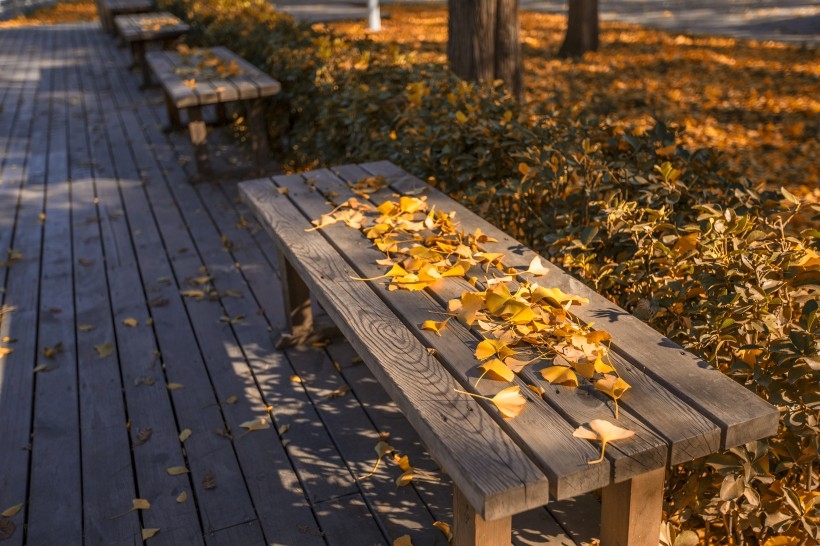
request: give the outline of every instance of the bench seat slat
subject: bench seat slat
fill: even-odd
[[[175,71],[175,65],[167,51],[150,51],[145,54],[146,60],[167,94],[177,108],[183,108],[198,105],[198,97],[190,87],[185,85],[183,81]]]
[[[365,283],[350,279],[357,274],[344,263],[321,233],[304,231],[310,224],[286,197],[278,193],[270,181],[257,180],[240,184],[240,190],[253,211],[262,221],[279,248],[308,284],[312,292],[398,405],[402,409],[432,453],[448,461],[447,471],[480,514],[487,520],[502,518],[546,503],[548,499],[548,479],[471,398],[452,392],[457,385],[441,365]],[[281,182],[288,177],[277,177]]]
[[[613,351],[610,356],[619,374],[633,387],[620,401],[618,406],[628,411],[621,415],[633,416],[643,423],[636,426],[625,420],[621,426],[638,430],[646,425],[667,441],[669,451],[668,458],[671,465],[713,453],[719,449],[721,432],[718,426],[689,405],[671,394],[655,381]],[[586,392],[597,395],[594,389],[583,390],[547,384],[531,366],[522,371],[527,382],[541,386],[545,389],[544,397],[560,411],[566,409],[569,402],[579,406],[577,415],[587,415],[586,420],[603,417],[583,411],[594,402]],[[463,291],[474,291],[472,287],[462,280],[434,285],[433,290],[441,299],[443,303],[453,298],[458,298]],[[349,182],[354,182],[371,174],[356,165],[334,167],[335,172]],[[390,197],[392,190],[386,189],[373,195],[379,201]],[[598,395],[601,400],[614,411],[614,403],[604,395]],[[620,481],[620,476],[628,474],[627,470],[616,467],[615,480]],[[484,272],[477,267],[466,276],[483,277]],[[552,278],[548,275],[544,280],[536,279],[541,284],[549,286]],[[658,407],[666,408],[659,416]],[[652,416],[646,420],[641,416]]]
[[[776,408],[756,396],[751,396],[747,389],[696,357],[556,266],[546,261],[545,266],[552,270],[548,276],[550,285],[589,299],[589,304],[573,308],[573,312],[585,322],[595,323],[613,335],[612,347],[624,358],[716,424],[722,430],[721,447],[728,448],[775,434],[779,420],[779,413]],[[505,265],[525,269],[536,254],[440,192],[388,162],[382,161],[362,165],[370,174],[387,176],[395,188],[406,191],[419,187],[428,187],[428,200],[446,210],[455,210],[465,231],[471,231],[478,227],[499,242],[485,244],[486,251],[505,253]]]
[[[531,450],[531,456],[550,478],[553,496],[558,499],[567,498],[605,486],[611,478],[621,481],[666,465],[668,444],[626,411],[621,411],[619,425],[637,432],[636,437],[628,442],[613,444],[607,451],[612,472],[603,472],[603,465],[588,465],[588,461],[598,457],[597,448],[588,449],[593,445],[572,437],[573,430],[581,424],[596,418],[613,419],[612,410],[604,403],[568,387],[550,387],[565,394],[558,396],[559,403],[551,406],[533,394],[530,404],[520,416],[508,421],[500,420],[503,428],[521,445]],[[429,289],[430,293],[386,290],[383,280],[375,282],[382,298],[402,316],[410,329],[427,345],[432,346],[462,384],[474,385],[478,377],[473,350],[481,335],[469,331],[456,321],[451,321],[441,336],[421,330],[420,325],[426,320],[447,314],[446,304],[451,297],[459,297],[464,290],[474,290],[464,279],[449,278],[444,282],[433,284]],[[384,256],[359,232],[336,224],[323,229],[362,277],[374,277],[384,274],[384,268],[375,262]],[[317,218],[332,208],[320,194],[302,185],[289,187],[289,193],[310,218]],[[342,202],[355,195],[343,181],[324,169],[307,174],[319,191],[336,193],[335,201]],[[481,384],[481,394],[491,396],[508,384],[484,379]],[[530,397],[527,383],[518,378],[515,382]],[[360,179],[366,172],[349,173],[351,182]],[[392,196],[388,194],[376,198],[374,205]]]
[[[127,42],[146,41],[152,41],[178,37],[190,31],[190,27],[168,12],[122,15],[114,17],[114,23],[121,37]],[[169,23],[157,28],[145,27],[155,21],[169,21]],[[175,24],[170,24],[171,20],[175,20]]]

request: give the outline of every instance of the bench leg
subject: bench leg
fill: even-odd
[[[509,545],[511,541],[512,525],[512,516],[493,521],[485,521],[472,507],[458,487],[453,485],[453,546],[477,546],[481,545],[488,546]]]
[[[212,172],[207,146],[207,128],[202,115],[201,107],[197,106],[193,106],[188,109],[189,132],[194,149],[198,176],[197,178],[200,179],[213,173]]]
[[[309,289],[302,279],[289,262],[280,253],[280,272],[286,316],[291,333],[294,338],[310,335],[313,325],[313,316],[310,293]]]
[[[662,506],[665,469],[660,468],[623,482],[607,486],[602,491],[601,546],[657,546],[659,540],[660,526],[662,519]]]
[[[176,106],[173,100],[168,93],[164,91],[163,93],[169,121],[169,125],[166,129],[166,132],[169,132],[183,128],[181,121],[179,110]]]
[[[257,99],[249,101],[246,108],[249,130],[251,138],[251,145],[253,154],[257,167],[261,168],[266,164],[269,153],[269,145],[265,120],[263,99]]]

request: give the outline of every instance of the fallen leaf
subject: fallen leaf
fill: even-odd
[[[573,436],[576,437],[601,442],[601,455],[599,459],[587,462],[592,465],[604,461],[605,450],[607,443],[620,440],[627,439],[634,436],[635,432],[617,426],[603,419],[595,419],[584,425],[580,426],[573,432]]]
[[[197,290],[191,289],[189,290],[182,290],[180,293],[183,297],[196,299],[199,300],[203,299],[206,293],[202,290]]]
[[[393,546],[414,546],[410,535],[404,535],[399,537],[393,541]]]
[[[277,431],[280,436],[285,434],[290,428],[290,424],[282,424],[277,430]]]
[[[631,386],[621,378],[610,374],[599,380],[594,383],[596,389],[610,396],[615,401],[615,418],[618,419],[618,400]]]
[[[450,526],[446,523],[437,521],[433,523],[433,526],[441,531],[445,536],[448,542],[452,542],[453,535]]]
[[[413,479],[414,475],[414,469],[410,467],[410,469],[404,472],[396,479],[396,483],[397,487],[402,487],[407,485],[411,483]]]
[[[495,358],[478,366],[483,372],[482,377],[486,376],[494,380],[511,382],[515,376],[514,372],[503,362],[497,358]]]
[[[5,539],[11,538],[16,530],[16,524],[12,521],[4,517],[0,517],[0,541],[7,540]]]
[[[187,428],[185,428],[180,432],[179,437],[180,442],[185,442],[192,434],[192,430]]]
[[[174,476],[186,474],[190,471],[184,466],[173,466],[166,468],[166,471],[169,475]]]
[[[188,497],[187,491],[183,490],[176,498],[176,502],[178,503],[182,503],[186,501]]]
[[[519,386],[512,386],[504,389],[492,397],[491,401],[495,404],[504,418],[512,418],[520,414],[526,403],[526,398],[521,394]]]
[[[153,432],[153,428],[144,428],[139,430],[137,437],[134,443],[134,446],[144,445],[151,437]]]
[[[0,358],[2,358],[12,353],[14,350],[13,348],[5,347],[0,347]]]
[[[141,532],[142,540],[146,540],[156,535],[160,530],[159,528],[143,528]]]
[[[94,330],[96,327],[93,325],[86,324],[82,324],[78,326],[78,330],[81,332],[88,332]]]
[[[138,320],[132,317],[129,317],[122,320],[122,324],[126,326],[131,328],[136,327],[138,324]]]
[[[236,403],[238,399],[239,398],[235,395],[231,395],[226,399],[226,403],[231,405]]]
[[[444,328],[451,317],[449,317],[443,321],[425,320],[421,326],[421,329],[435,332],[437,335],[441,336],[441,332]]]
[[[269,429],[271,425],[267,419],[263,418],[258,418],[260,419],[245,422],[240,424],[239,426],[248,430],[249,431]]]
[[[577,387],[579,383],[576,373],[570,368],[566,366],[554,365],[540,371],[543,378],[550,383],[572,386]]]
[[[534,275],[539,276],[547,275],[551,271],[543,265],[539,256],[535,256],[531,262],[526,272]]]
[[[172,383],[168,383],[166,387],[169,391],[173,391],[178,390],[184,388],[184,385],[179,383],[171,382]]]
[[[145,510],[150,509],[150,502],[146,499],[140,498],[136,498],[132,500],[132,506],[131,510]]]
[[[215,475],[212,471],[207,471],[203,477],[201,482],[204,489],[209,490],[215,489],[217,486]]]
[[[112,354],[114,348],[112,344],[108,343],[96,345],[93,347],[98,354],[100,358],[104,358]]]
[[[6,509],[2,512],[0,512],[0,516],[8,518],[12,517],[18,513],[19,513],[22,508],[24,504],[20,503],[12,506]]]

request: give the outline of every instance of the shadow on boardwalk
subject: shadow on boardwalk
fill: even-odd
[[[374,466],[377,440],[385,438],[420,468],[436,469],[411,428],[346,343],[277,351],[272,340],[284,324],[275,250],[238,200],[234,184],[188,184],[193,154],[187,134],[166,135],[163,102],[159,90],[138,91],[139,74],[127,72],[128,54],[94,24],[0,30],[0,248],[4,253],[0,270],[0,346],[12,351],[0,358],[0,507],[0,538],[5,544],[141,544],[143,533],[154,534],[150,545],[387,544],[408,533],[416,544],[447,544],[432,522],[450,520],[450,486],[445,476],[396,489],[397,466],[384,463],[372,478],[358,480]],[[567,544],[588,542],[596,533],[594,499],[586,498],[527,513],[513,523],[520,544]],[[226,144],[223,154],[239,153]]]

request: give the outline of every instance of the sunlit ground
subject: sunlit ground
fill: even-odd
[[[732,164],[755,181],[766,181],[776,187],[784,186],[814,201],[820,201],[820,55],[817,50],[724,38],[693,37],[618,23],[602,23],[601,51],[589,54],[579,61],[558,60],[555,56],[563,38],[566,21],[564,16],[521,12],[522,38],[525,45],[525,77],[528,99],[536,111],[590,112],[608,117],[609,122],[638,130],[652,125],[652,117],[687,127],[683,143],[690,148],[713,146],[725,152]],[[376,41],[413,45],[419,52],[419,59],[445,61],[447,8],[426,6],[390,6],[381,32],[369,35]],[[367,34],[366,22],[329,24],[332,29],[358,38]]]

